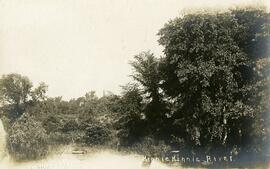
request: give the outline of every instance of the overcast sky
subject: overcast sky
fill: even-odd
[[[128,62],[138,53],[145,50],[150,50],[158,56],[162,55],[162,47],[158,45],[156,35],[158,31],[168,20],[180,15],[182,9],[205,7],[223,7],[227,8],[245,2],[245,4],[254,3],[254,1],[242,0],[141,0],[0,0],[0,75],[10,73],[19,73],[27,76],[36,84],[42,80],[49,85],[48,96],[61,96],[65,99],[75,98],[84,95],[87,91],[96,90],[98,95],[102,95],[103,90],[108,90],[118,94],[120,91],[120,85],[126,84],[131,79],[127,76],[131,73],[131,68]]]

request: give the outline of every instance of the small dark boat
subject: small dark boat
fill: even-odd
[[[72,154],[86,154],[86,151],[80,150],[74,150],[73,149]]]

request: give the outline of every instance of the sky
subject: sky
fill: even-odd
[[[157,42],[158,38],[157,33],[159,29],[163,27],[165,23],[181,14],[183,10],[203,8],[227,8],[241,4],[248,5],[263,2],[269,6],[270,1],[234,0],[121,0],[7,0],[0,0],[0,75],[11,73],[18,73],[28,77],[36,85],[43,80],[49,87],[47,94],[52,97],[61,96],[65,99],[77,98],[92,90],[96,91],[99,96],[103,95],[103,91],[110,91],[116,94],[121,92],[121,86],[132,80],[129,76],[133,71],[129,63],[135,55],[142,51],[151,50],[157,57],[162,55],[163,48]]]

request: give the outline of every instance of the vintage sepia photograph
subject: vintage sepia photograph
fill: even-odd
[[[270,0],[79,0],[0,0],[0,169],[210,169],[270,169]]]

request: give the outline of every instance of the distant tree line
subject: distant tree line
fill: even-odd
[[[269,155],[270,129],[269,65],[270,15],[265,9],[257,8],[239,8],[220,13],[191,13],[170,21],[159,31],[159,44],[164,47],[163,56],[157,57],[149,51],[138,53],[130,63],[134,71],[131,77],[135,80],[122,87],[122,95],[116,95],[112,94],[98,98],[94,92],[87,93],[82,97],[65,101],[60,97],[52,98],[45,95],[47,87],[43,82],[35,89],[28,78],[17,74],[4,75],[0,80],[0,94],[2,119],[6,119],[5,124],[9,134],[8,143],[10,152],[27,151],[27,145],[22,144],[46,145],[68,144],[73,143],[91,146],[103,146],[122,149],[128,149],[145,153],[155,153],[170,149],[189,150],[195,153],[214,153],[218,149],[232,152],[248,161],[252,159]],[[36,154],[44,154],[45,150],[42,150]],[[27,143],[28,138],[32,141]]]

